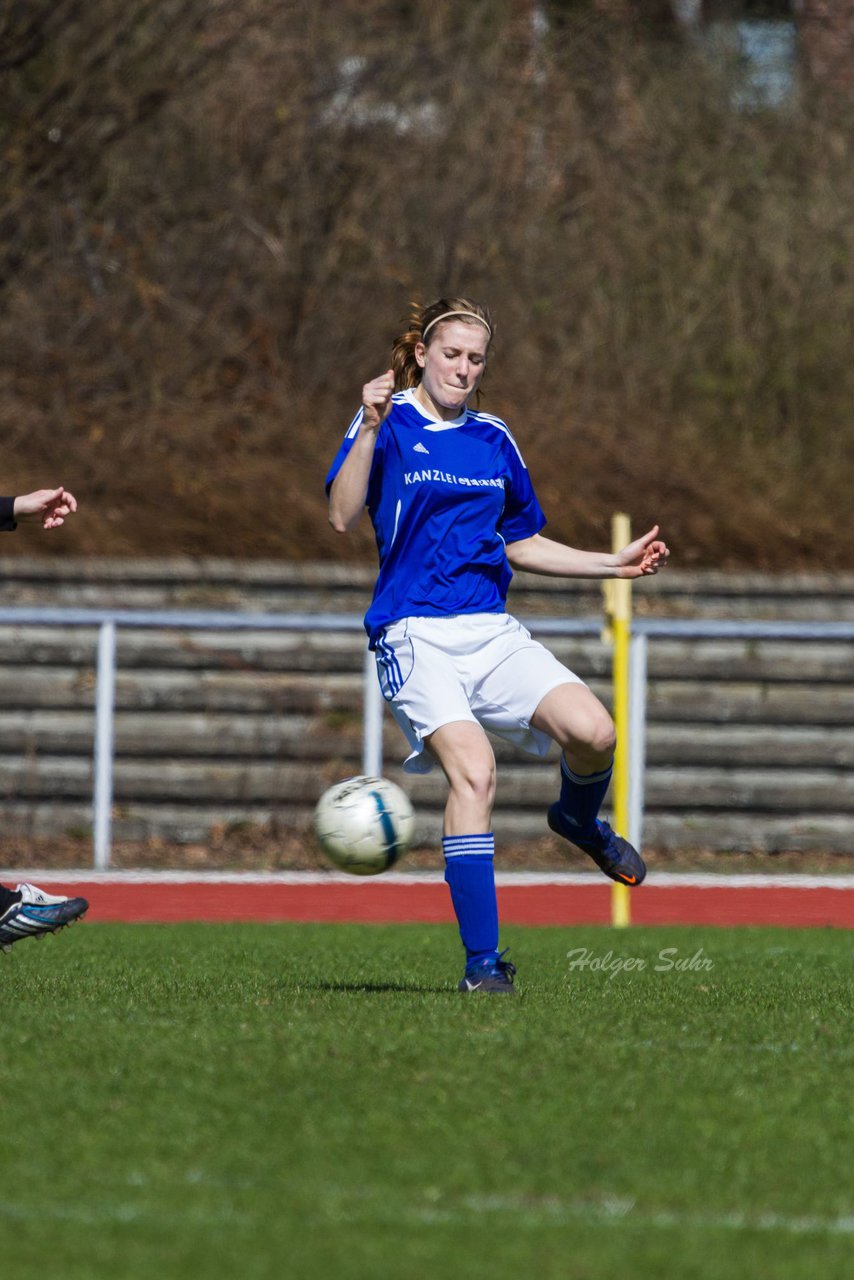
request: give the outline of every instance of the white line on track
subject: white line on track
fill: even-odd
[[[435,872],[390,872],[374,877],[360,877],[330,870],[258,872],[120,870],[98,871],[87,869],[0,869],[0,881],[7,884],[28,880],[38,883],[137,884],[321,885],[330,884],[367,885],[374,884],[413,885],[442,883],[442,871],[438,866]],[[649,888],[712,888],[741,889],[750,888],[833,889],[854,891],[854,875],[759,874],[671,873],[652,871],[646,883]],[[590,872],[531,872],[497,871],[495,880],[500,887],[530,887],[556,885],[609,887],[609,882],[601,874]]]

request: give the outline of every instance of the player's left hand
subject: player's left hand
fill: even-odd
[[[660,526],[656,525],[643,536],[626,546],[617,556],[617,578],[628,579],[655,574],[667,565],[669,558],[669,550],[664,542],[658,538]]]
[[[14,501],[14,517],[16,521],[27,520],[39,520],[45,529],[51,529],[61,526],[69,515],[77,510],[77,499],[61,485],[55,489],[44,489],[25,495],[16,497]]]

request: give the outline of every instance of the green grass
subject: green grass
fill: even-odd
[[[22,943],[1,960],[0,1114],[5,1122],[0,1193],[0,1221],[16,1277],[80,1278],[331,1277],[580,1280],[617,1277],[827,1279],[851,1275],[854,1205],[850,1176],[852,1078],[850,936],[840,931],[521,929],[507,931],[519,970],[519,999],[458,996],[458,940],[451,928],[335,926],[83,926],[53,940]],[[615,973],[568,969],[567,950],[643,958],[645,969]],[[686,959],[702,948],[710,969],[655,971],[664,946]]]

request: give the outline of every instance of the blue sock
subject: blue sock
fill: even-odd
[[[498,916],[493,864],[494,852],[494,837],[492,833],[474,835],[442,837],[443,851],[445,858],[445,879],[450,889],[452,900],[468,962],[495,959],[498,955]]]
[[[595,822],[609,786],[613,768],[613,761],[604,771],[590,775],[576,775],[567,764],[565,758],[561,755],[561,788],[559,802],[561,816],[566,820],[569,826],[577,828],[579,836],[588,837],[594,834]]]

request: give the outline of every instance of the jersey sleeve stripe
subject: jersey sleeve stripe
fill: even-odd
[[[502,420],[492,415],[486,414],[478,411],[471,413],[471,416],[481,421],[488,423],[506,435],[514,449],[523,467],[528,470],[521,452],[510,430]]]
[[[345,439],[351,439],[355,438],[362,423],[365,409],[361,406],[357,413],[354,417],[345,435]]]

